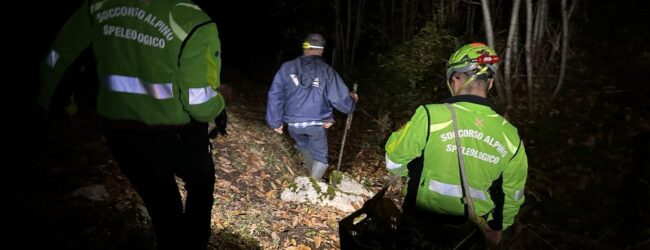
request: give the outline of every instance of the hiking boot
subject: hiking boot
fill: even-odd
[[[309,175],[317,180],[322,180],[322,178],[324,174],[329,166],[330,165],[321,162],[315,161],[314,162],[312,168],[312,170]]]

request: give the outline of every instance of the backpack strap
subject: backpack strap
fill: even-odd
[[[487,226],[485,219],[477,215],[475,211],[472,197],[469,189],[470,187],[468,181],[465,165],[464,158],[462,154],[462,148],[460,144],[460,139],[457,119],[455,109],[452,104],[446,103],[446,106],[451,112],[455,138],[456,149],[458,160],[459,169],[461,178],[461,185],[463,193],[463,203],[465,203],[465,207],[467,212],[468,219],[478,225],[480,229],[484,232]]]
[[[425,109],[427,117],[427,130],[425,142],[425,148],[426,146],[427,141],[428,143],[430,132],[430,128],[431,122],[430,117],[429,110],[426,105],[422,105],[423,108]],[[423,151],[421,152],[424,152],[424,148]]]

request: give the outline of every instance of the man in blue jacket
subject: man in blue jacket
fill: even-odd
[[[276,74],[268,94],[268,99],[266,116],[267,124],[278,133],[282,135],[285,121],[287,124],[290,135],[296,142],[310,175],[317,180],[321,179],[328,167],[327,155],[328,151],[327,140],[327,129],[334,124],[332,107],[346,114],[353,112],[358,98],[357,94],[349,90],[337,72],[325,62],[322,56],[326,40],[319,34],[309,34],[302,45],[303,49],[303,55],[283,64]]]

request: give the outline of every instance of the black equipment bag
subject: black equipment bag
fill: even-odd
[[[392,200],[384,197],[386,191],[388,187],[388,185],[370,199],[364,203],[363,207],[350,215],[342,219],[339,223],[339,229],[340,245],[341,249],[392,249],[395,247],[394,242],[401,219],[401,213]]]

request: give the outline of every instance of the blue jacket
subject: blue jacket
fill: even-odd
[[[283,125],[283,122],[291,123],[313,121],[333,121],[333,107],[344,113],[351,113],[355,109],[355,104],[349,94],[349,90],[337,72],[332,68],[319,56],[301,56],[293,60],[284,63],[276,74],[268,94],[266,117],[268,125],[272,128],[277,128]]]

